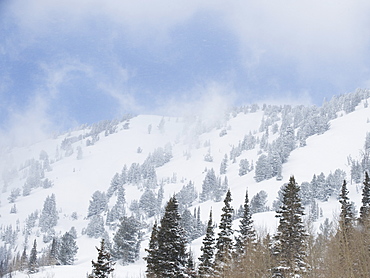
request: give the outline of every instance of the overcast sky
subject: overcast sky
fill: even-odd
[[[369,88],[370,81],[370,0],[344,1],[287,0],[263,1],[183,0],[175,1],[153,0],[118,1],[100,0],[1,0],[0,8],[0,129],[7,133],[16,126],[32,127],[36,132],[54,128],[58,129],[117,117],[127,112],[142,113],[164,113],[184,107],[189,108],[189,103],[198,102],[203,103],[211,99],[226,104],[247,104],[260,101],[277,100],[320,105],[325,97],[329,99],[334,95],[353,91],[357,88]]]

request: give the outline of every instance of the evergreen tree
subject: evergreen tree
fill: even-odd
[[[231,262],[233,249],[232,238],[233,235],[232,222],[233,213],[234,211],[230,204],[232,200],[231,197],[231,193],[229,189],[224,200],[224,206],[222,209],[223,212],[221,216],[221,220],[219,226],[220,232],[218,233],[218,237],[216,241],[216,247],[217,251],[215,257],[215,277],[221,277],[227,269],[227,267]]]
[[[242,176],[247,174],[250,170],[250,164],[248,160],[249,159],[241,159],[239,165],[239,176]]]
[[[161,184],[159,189],[157,193],[157,214],[159,215],[161,211],[161,209],[163,198],[164,192],[163,185]]]
[[[186,277],[185,273],[188,256],[186,252],[186,242],[185,235],[180,223],[180,216],[178,210],[178,205],[176,197],[174,195],[168,202],[166,206],[164,215],[161,220],[161,225],[158,234],[158,277],[179,278]]]
[[[276,217],[280,218],[276,234],[274,238],[273,254],[276,260],[276,264],[273,270],[273,277],[299,277],[308,270],[308,266],[305,261],[306,255],[306,240],[308,235],[305,230],[302,218],[304,214],[304,208],[302,207],[301,200],[299,197],[299,187],[292,176],[283,191],[283,197],[282,204],[279,211],[277,211]]]
[[[159,278],[159,274],[158,249],[158,235],[159,229],[157,225],[157,221],[155,221],[155,222],[152,229],[151,236],[149,243],[148,249],[144,250],[149,254],[144,258],[147,262],[147,267],[146,274],[147,278]]]
[[[58,217],[58,213],[56,209],[56,205],[55,196],[53,193],[52,195],[47,197],[44,203],[44,206],[40,216],[39,223],[42,232],[47,232],[51,230],[57,225]]]
[[[228,157],[226,153],[221,163],[220,168],[220,174],[223,175],[221,174],[226,174],[228,159]]]
[[[51,244],[49,251],[48,258],[48,265],[55,265],[59,264],[58,259],[58,242],[57,238],[54,237]]]
[[[35,238],[33,246],[31,250],[29,261],[28,268],[28,272],[30,273],[34,273],[38,272],[38,266],[37,255],[37,251],[36,246],[37,248],[36,240]]]
[[[348,190],[346,184],[346,180],[344,180],[343,183],[339,201],[341,205],[341,210],[339,222],[340,229],[341,229],[348,235],[349,235],[349,231],[353,228],[354,220],[353,210],[352,203],[350,203],[348,196]]]
[[[195,264],[193,254],[190,248],[188,255],[187,266],[186,265],[185,273],[186,277],[191,278],[195,278],[197,277],[196,274]]]
[[[83,157],[83,152],[81,146],[77,146],[77,158],[76,156],[77,160],[81,160]]]
[[[193,182],[191,181],[190,180],[188,184],[183,186],[181,190],[177,193],[176,192],[176,197],[179,202],[179,208],[181,212],[184,208],[187,208],[191,206],[193,202],[194,201],[195,201],[198,196]]]
[[[205,233],[206,228],[204,224],[202,222],[200,216],[200,208],[198,205],[197,211],[195,207],[194,210],[194,218],[196,221],[193,238],[194,239],[198,238],[204,235]]]
[[[222,196],[224,192],[222,192],[221,178],[219,176],[217,179],[217,186],[214,188],[212,196],[212,200],[216,202],[218,202],[222,201]]]
[[[117,194],[117,199],[116,204],[121,207],[122,207],[122,213],[124,213],[124,206],[126,202],[125,197],[125,190],[123,186],[124,185],[120,185],[119,187],[118,185]]]
[[[198,271],[199,277],[213,277],[213,265],[215,246],[214,230],[214,226],[212,218],[212,211],[210,211],[210,214],[205,237],[203,239],[201,250],[202,254],[199,258],[200,263],[198,267]]]
[[[139,202],[139,208],[143,211],[144,211],[147,216],[147,217],[151,217],[155,215],[157,211],[157,200],[155,195],[153,191],[152,190],[147,188],[141,196]]]
[[[26,250],[26,247],[24,247],[21,257],[20,266],[20,270],[22,270],[22,271],[27,269],[28,267],[28,258]]]
[[[362,200],[362,205],[360,209],[360,215],[359,220],[360,224],[366,227],[368,227],[370,219],[370,179],[368,173],[369,172],[365,172],[365,179],[363,183]]]
[[[261,190],[261,191],[256,194],[256,195],[252,197],[250,204],[250,210],[252,214],[266,211],[267,194],[265,191]]]
[[[209,170],[206,175],[202,185],[202,191],[200,195],[200,199],[203,203],[204,202],[214,197],[215,190],[218,186],[218,182],[214,171],[213,168]]]
[[[268,158],[265,154],[261,154],[263,155],[260,155],[256,163],[255,168],[255,177],[256,182],[259,182],[272,177],[272,169],[270,164],[269,163]]]
[[[186,239],[188,242],[191,241],[197,237],[194,237],[196,234],[197,222],[196,217],[193,216],[191,212],[187,209],[185,209],[181,215],[181,220],[180,222],[183,229],[184,230]]]
[[[98,238],[102,236],[103,235],[105,231],[104,226],[104,221],[102,216],[98,215],[95,215],[91,217],[86,229],[86,234],[90,237]]]
[[[344,180],[342,187],[339,201],[341,205],[341,212],[339,218],[339,225],[338,230],[336,236],[339,240],[340,247],[339,250],[339,258],[340,264],[344,266],[346,270],[346,275],[353,275],[353,265],[351,261],[351,253],[353,253],[353,244],[354,236],[353,238],[354,228],[354,221],[353,208],[352,204],[349,200],[348,195],[349,192],[346,185],[346,180]]]
[[[120,178],[122,184],[126,184],[127,182],[127,174],[128,170],[127,169],[127,165],[125,164],[122,169],[121,173]]]
[[[236,238],[236,251],[238,255],[243,253],[248,250],[249,245],[254,244],[256,240],[256,234],[253,225],[253,223],[251,211],[249,206],[248,191],[246,191],[246,193],[244,205],[242,215],[242,219],[240,220],[239,231],[240,235]]]
[[[89,208],[88,209],[88,213],[87,217],[90,217],[99,214],[107,209],[107,199],[105,193],[99,191],[95,191],[92,196],[92,200],[90,200]]]
[[[122,219],[119,227],[113,239],[113,249],[112,253],[115,258],[121,260],[122,264],[126,265],[126,264],[135,262],[138,259],[141,241],[140,223],[134,216],[128,217],[124,216]]]
[[[113,269],[115,263],[112,262],[111,255],[107,250],[105,247],[105,242],[103,238],[101,241],[100,248],[96,248],[98,252],[98,258],[96,262],[95,263],[92,259],[92,265],[93,269],[92,274],[89,275],[88,278],[108,278],[110,273],[114,271],[114,267]]]
[[[11,191],[11,193],[9,197],[8,196],[9,203],[14,203],[16,200],[20,195],[20,188],[13,188]]]
[[[121,179],[119,174],[117,172],[113,177],[111,181],[110,186],[108,189],[106,197],[109,199],[113,196],[114,192],[116,192],[118,188],[121,184]]]
[[[77,254],[78,246],[77,248],[76,242],[72,235],[68,232],[67,232],[62,236],[61,240],[58,255],[58,259],[61,265],[71,265],[73,264],[75,259],[75,255]]]

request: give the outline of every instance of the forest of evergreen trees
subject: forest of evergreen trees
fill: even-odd
[[[362,204],[359,211],[359,218],[355,217],[353,205],[349,200],[346,179],[342,184],[339,197],[341,208],[340,213],[336,222],[325,221],[317,235],[312,230],[312,223],[304,218],[304,209],[300,195],[300,188],[292,176],[282,190],[282,202],[276,213],[279,223],[275,234],[263,234],[254,228],[248,192],[246,192],[245,201],[240,212],[238,229],[233,229],[234,210],[231,205],[232,197],[229,189],[226,194],[220,222],[217,227],[213,221],[211,210],[202,243],[200,257],[195,259],[188,245],[190,241],[184,228],[179,210],[179,204],[175,195],[168,201],[160,221],[153,226],[145,259],[147,263],[146,278],[171,277],[175,278],[188,277],[278,277],[290,278],[307,277],[370,277],[370,268],[368,264],[370,257],[370,178],[366,171],[362,191]],[[123,218],[112,244],[106,244],[104,237],[98,250],[98,259],[92,262],[92,270],[89,278],[107,278],[114,270],[115,260],[124,264],[134,262],[138,257],[140,238],[140,224],[133,216]],[[24,249],[22,254],[15,257],[8,265],[0,264],[1,277],[8,273],[6,269],[26,271],[31,274],[37,272],[42,265],[72,264],[78,248],[75,242],[75,231],[72,229],[60,238],[53,238],[47,251],[42,258],[38,258],[37,243],[35,239],[30,254]],[[43,215],[48,215],[45,211],[53,211],[55,200],[53,195],[45,200]],[[39,223],[42,229],[52,230],[54,224],[46,221],[49,225]]]
[[[146,257],[147,265],[146,273],[148,278],[171,277],[281,277],[287,278],[310,277],[370,277],[370,267],[368,263],[370,259],[370,180],[367,171],[363,182],[362,201],[359,219],[354,216],[352,204],[349,199],[345,179],[342,185],[339,201],[341,205],[341,211],[339,217],[335,223],[326,221],[320,228],[320,233],[314,234],[311,229],[311,222],[304,222],[304,209],[299,193],[300,189],[293,176],[282,190],[282,202],[275,216],[279,218],[279,224],[275,235],[257,233],[254,229],[247,192],[246,196],[238,231],[232,229],[233,215],[233,209],[230,204],[231,200],[231,192],[227,190],[217,235],[215,237],[215,226],[213,222],[211,211],[201,249],[202,255],[196,260],[188,248],[184,231],[180,224],[181,218],[178,212],[178,204],[176,197],[172,197],[167,204],[164,214],[160,222],[154,224]]]

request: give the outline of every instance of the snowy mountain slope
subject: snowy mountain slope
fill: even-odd
[[[236,112],[210,126],[200,120],[195,121],[184,118],[153,116],[138,116],[119,123],[115,131],[108,135],[103,131],[99,133],[99,140],[88,146],[86,141],[92,139],[91,135],[85,137],[91,130],[87,128],[76,131],[26,147],[10,149],[3,158],[8,165],[7,169],[13,169],[13,177],[5,179],[1,195],[0,220],[3,229],[7,226],[19,227],[18,238],[14,248],[16,251],[23,250],[24,240],[22,233],[28,215],[37,210],[41,212],[45,198],[55,193],[59,219],[55,231],[59,237],[73,226],[77,231],[77,244],[79,248],[75,265],[65,266],[45,267],[44,272],[33,274],[32,277],[81,277],[91,270],[91,259],[96,259],[97,253],[94,246],[98,246],[99,240],[81,234],[88,224],[87,213],[92,194],[98,190],[106,192],[115,173],[120,173],[125,163],[129,168],[132,163],[143,164],[149,154],[169,143],[172,147],[172,158],[162,166],[156,168],[157,181],[164,186],[164,197],[163,206],[170,196],[180,191],[182,187],[190,181],[194,182],[197,192],[201,193],[206,171],[213,168],[217,176],[227,177],[233,200],[232,204],[236,209],[244,202],[245,192],[247,188],[250,198],[263,189],[268,194],[267,205],[271,208],[280,187],[293,175],[298,183],[311,181],[313,175],[323,172],[327,175],[339,168],[345,171],[349,181],[351,169],[346,157],[359,158],[359,153],[363,148],[366,135],[370,130],[368,119],[370,112],[363,99],[352,113],[341,112],[339,117],[330,120],[330,129],[321,134],[317,134],[307,137],[305,146],[295,148],[290,154],[282,169],[283,180],[272,178],[257,183],[254,177],[256,172],[252,171],[239,177],[239,164],[241,159],[247,159],[255,163],[263,152],[258,143],[253,149],[245,150],[232,162],[229,158],[226,174],[220,175],[220,165],[225,155],[229,156],[233,146],[237,146],[249,132],[261,141],[266,129],[260,130],[261,122],[267,119],[266,112],[260,109],[255,112]],[[53,182],[53,186],[49,188],[35,187],[28,196],[19,196],[14,203],[9,203],[8,198],[12,189],[24,187],[26,167],[19,167],[28,159],[33,158],[38,161],[42,150],[46,152],[50,159],[51,171],[45,171],[45,177]],[[140,253],[141,257],[136,264],[125,266],[117,265],[116,277],[137,277],[146,271],[143,259],[153,218],[144,219],[148,226],[142,231],[146,232]],[[206,221],[212,207],[215,222],[218,223],[223,202],[216,202],[209,200],[201,203],[198,197],[189,208],[191,212],[200,206],[202,221]],[[275,212],[270,211],[253,214],[257,231],[273,233],[276,226]],[[338,210],[338,202],[334,196],[326,202],[318,202],[324,214],[315,224],[316,228],[327,217],[332,220]],[[131,215],[130,207],[132,200],[139,200],[144,190],[134,184],[125,184],[126,214]],[[36,238],[39,252],[49,244],[43,243],[42,234],[36,224],[27,242],[28,251]],[[66,150],[62,150],[61,146],[66,138],[81,138],[70,144],[74,150],[73,155],[65,156]],[[349,185],[351,200],[359,204],[360,200],[359,186],[354,183]],[[192,242],[193,253],[198,257],[201,241],[201,237]],[[278,136],[272,132],[273,128],[270,124],[268,142],[273,142]],[[281,127],[283,117],[280,110],[274,122]],[[76,159],[78,146],[83,151],[82,159]],[[213,161],[204,161],[207,154],[212,155]],[[105,227],[111,238],[115,231]],[[114,204],[114,196],[108,204],[110,210]],[[9,213],[15,204],[18,213]],[[19,273],[14,277],[24,277],[24,273]],[[234,227],[238,226],[237,220]]]

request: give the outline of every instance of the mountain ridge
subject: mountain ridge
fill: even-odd
[[[242,204],[247,188],[250,198],[263,189],[268,196],[266,205],[270,210],[254,214],[255,225],[260,231],[273,233],[276,224],[275,213],[272,208],[281,186],[288,181],[290,175],[294,175],[298,183],[310,182],[314,174],[319,175],[322,171],[326,176],[338,169],[344,170],[351,178],[351,166],[347,158],[360,159],[360,152],[364,147],[366,136],[370,132],[368,100],[370,91],[360,91],[337,98],[319,108],[307,108],[303,106],[253,106],[235,108],[227,113],[221,110],[215,121],[208,121],[197,117],[185,118],[140,115],[119,121],[106,122],[104,127],[95,128],[96,133],[92,133],[93,126],[78,130],[26,147],[21,147],[9,150],[5,161],[15,161],[10,170],[3,171],[3,189],[1,195],[0,219],[2,236],[7,226],[19,227],[17,239],[11,251],[13,255],[18,251],[23,249],[24,239],[22,232],[27,217],[34,211],[41,211],[44,200],[54,193],[59,217],[55,230],[58,237],[74,226],[77,231],[77,243],[79,249],[75,266],[58,266],[54,268],[45,267],[45,272],[56,277],[64,277],[70,268],[75,268],[77,274],[68,274],[67,277],[76,277],[91,270],[90,260],[96,257],[94,246],[98,246],[98,240],[83,234],[89,222],[87,214],[91,197],[95,191],[106,192],[115,174],[121,172],[125,164],[129,169],[133,162],[143,166],[150,155],[160,149],[165,150],[170,146],[172,158],[162,165],[155,168],[157,185],[150,189],[157,195],[161,183],[164,190],[164,197],[161,206],[174,194],[178,193],[184,185],[193,182],[198,194],[202,193],[202,185],[208,170],[213,169],[217,177],[224,179],[226,175],[233,200],[232,204],[236,210]],[[256,182],[255,171],[259,157],[264,154],[272,157],[276,145],[284,147],[291,141],[285,141],[290,126],[294,133],[294,148],[285,153],[279,150],[282,161],[287,154],[286,162],[282,162],[281,173]],[[40,159],[42,151],[46,152],[52,171],[43,170],[45,176],[39,179],[52,181],[53,186],[44,188],[40,185],[33,188],[28,196],[18,196],[13,204],[7,201],[12,189],[24,188],[32,165],[40,165],[45,168],[46,159]],[[134,264],[127,266],[116,265],[121,272],[116,277],[126,277],[123,272],[133,276],[138,276],[146,270],[142,258],[145,254],[144,249],[148,242],[149,231],[155,217],[148,217],[141,211],[144,224],[143,228],[144,236],[140,253],[140,259]],[[214,213],[214,221],[218,223],[222,202],[216,202],[212,199],[201,202],[198,196],[188,208],[191,212],[199,207],[202,222],[207,221],[210,208]],[[130,208],[133,200],[139,201],[147,186],[145,180],[124,184],[126,201],[125,208],[127,216],[134,213]],[[326,218],[334,219],[339,207],[335,196],[331,196],[327,202],[318,201],[324,214],[313,225],[317,228]],[[47,247],[49,243],[43,243],[43,234],[36,225],[31,231],[26,247],[30,250],[33,239],[37,239],[40,249]],[[350,199],[358,205],[360,201],[359,183],[349,181]],[[323,123],[317,121],[313,126],[317,128],[317,133],[302,135],[304,129],[311,124],[307,122],[310,118],[323,120]],[[254,169],[243,175],[239,175],[240,161],[247,158]],[[244,137],[249,134],[256,139],[255,146],[250,149],[242,144]],[[226,154],[228,157],[225,175],[220,173],[220,165]],[[201,238],[197,238],[192,244],[195,255],[199,253]],[[294,127],[300,110],[307,115]],[[116,196],[112,196],[108,203],[108,209],[112,210]],[[112,239],[115,230],[105,225],[106,231]],[[18,213],[8,213],[15,204]],[[106,220],[107,210],[100,215]],[[82,157],[78,158],[78,149],[82,150]],[[346,108],[347,102],[354,103],[350,108]],[[41,273],[31,275],[35,277],[43,277]],[[231,159],[233,149],[238,153]],[[330,111],[329,104],[337,107]],[[237,229],[238,221],[233,221]],[[22,277],[19,272],[16,277]],[[77,220],[73,217],[76,212]],[[264,146],[263,140],[267,140]]]

